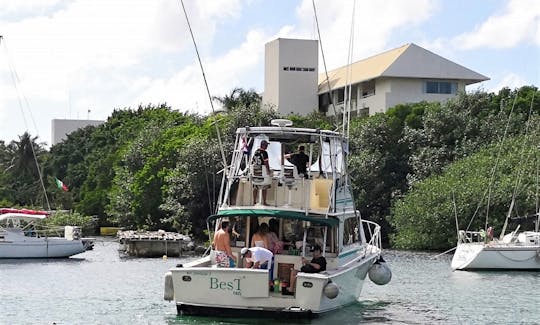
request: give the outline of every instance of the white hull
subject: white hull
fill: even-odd
[[[359,251],[342,267],[316,274],[298,273],[296,291],[294,296],[283,295],[279,292],[269,292],[268,270],[259,270],[236,268],[190,267],[199,263],[210,263],[209,256],[184,267],[171,269],[174,292],[174,297],[179,314],[205,314],[205,310],[210,313],[219,310],[224,313],[237,311],[241,313],[254,312],[301,314],[318,314],[330,311],[358,301],[368,271],[379,255],[379,250],[372,246],[366,250],[369,254]],[[325,296],[323,289],[330,282],[336,284],[339,290],[338,295],[332,299]]]
[[[0,258],[59,258],[72,256],[84,252],[86,248],[82,240],[72,240],[61,237],[26,237],[22,231],[14,229],[7,229],[4,231],[0,232]]]
[[[540,245],[527,246],[519,245],[492,243],[488,244],[480,243],[460,243],[457,247],[451,265],[452,269],[457,270],[488,269],[493,269],[540,270]]]

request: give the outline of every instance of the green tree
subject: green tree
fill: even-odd
[[[232,90],[230,94],[225,95],[222,97],[217,96],[213,96],[212,99],[220,103],[225,110],[228,111],[234,110],[240,108],[245,108],[250,107],[254,105],[260,105],[262,100],[261,96],[257,93],[253,89],[247,90],[237,87]]]
[[[487,214],[489,223],[497,230],[501,229],[514,191],[517,185],[516,211],[523,215],[535,210],[538,180],[538,169],[540,165],[540,151],[537,146],[540,141],[540,133],[537,127],[526,141],[522,135],[488,147],[475,154],[451,164],[439,175],[435,174],[418,183],[402,198],[396,201],[392,211],[391,222],[397,232],[392,236],[394,247],[412,249],[429,249],[442,250],[454,246],[457,240],[455,218],[457,217],[460,229],[465,229],[471,222],[470,230],[484,229]],[[488,208],[487,192],[491,185],[491,195]],[[540,119],[535,116],[534,121],[540,125]]]
[[[47,207],[45,197],[40,178],[41,170],[40,171],[41,162],[47,159],[47,154],[43,143],[36,143],[38,137],[31,137],[30,133],[25,132],[22,136],[19,136],[19,140],[10,142],[8,146],[4,148],[4,175],[3,179],[5,183],[3,187],[3,191],[12,203],[23,206],[34,206]],[[9,162],[5,160],[9,157]]]

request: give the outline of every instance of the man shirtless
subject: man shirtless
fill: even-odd
[[[230,245],[229,228],[229,221],[222,221],[220,229],[214,234],[214,238],[213,242],[214,246],[216,261],[217,264],[222,267],[234,267],[236,259],[232,252]]]

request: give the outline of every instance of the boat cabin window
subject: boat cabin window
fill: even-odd
[[[358,218],[356,217],[353,217],[346,219],[344,223],[343,240],[343,245],[350,245],[359,240],[359,227]]]
[[[247,229],[247,218],[233,217],[229,218],[230,226],[230,234],[231,244],[230,242],[231,247],[239,247],[241,248],[247,245],[246,235]]]

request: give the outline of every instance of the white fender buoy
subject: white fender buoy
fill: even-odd
[[[172,301],[174,298],[174,288],[173,283],[172,272],[168,271],[165,275],[164,288],[164,300],[168,301]]]
[[[374,263],[370,268],[368,272],[369,277],[371,281],[378,285],[384,285],[390,282],[392,275],[390,268],[387,265],[381,257],[381,258]]]
[[[333,299],[337,297],[339,293],[339,288],[335,283],[331,282],[330,282],[326,284],[327,285],[323,288],[323,292],[326,297],[330,299]]]

